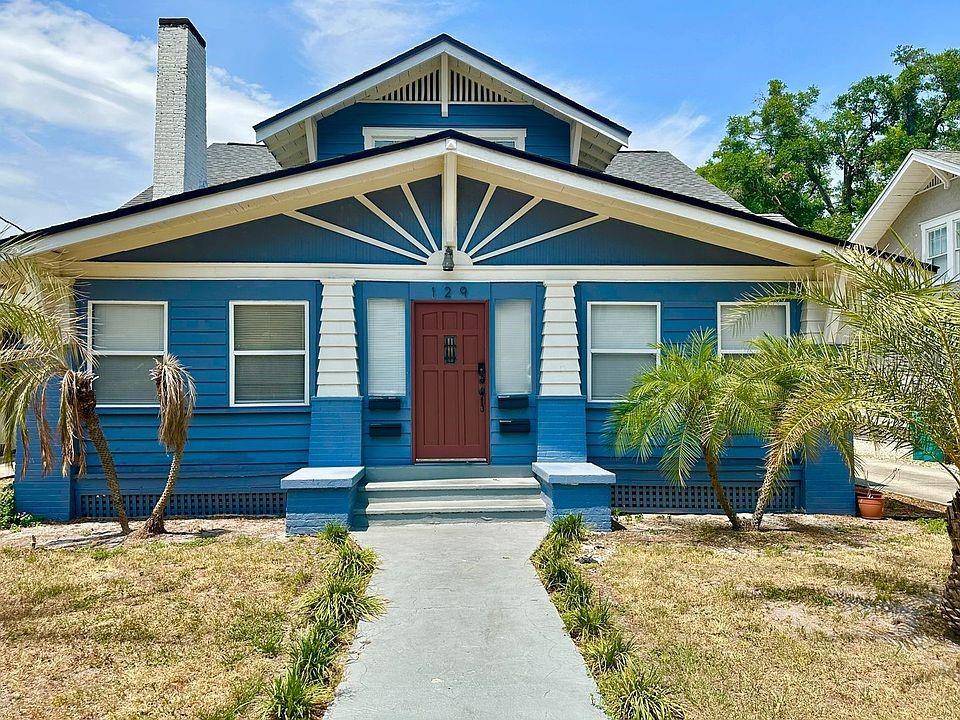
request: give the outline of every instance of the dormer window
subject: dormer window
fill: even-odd
[[[369,149],[382,147],[450,129],[455,129],[468,135],[516,149],[525,150],[526,128],[510,128],[506,129],[486,128],[469,129],[463,128],[444,128],[440,127],[430,128],[368,127],[362,129],[364,140],[364,148]]]

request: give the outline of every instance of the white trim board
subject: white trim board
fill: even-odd
[[[364,141],[364,148],[368,150],[376,147],[376,141],[388,140],[394,142],[400,142],[422,137],[448,129],[452,129],[473,137],[494,142],[501,142],[507,140],[513,141],[515,149],[525,150],[526,134],[526,128],[495,128],[411,127],[391,126],[387,127],[365,126],[362,130]]]

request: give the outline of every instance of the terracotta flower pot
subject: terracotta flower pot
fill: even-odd
[[[867,519],[882,519],[884,512],[884,498],[881,496],[859,496],[857,500],[858,511],[860,516]]]

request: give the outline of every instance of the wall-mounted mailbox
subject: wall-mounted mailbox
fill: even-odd
[[[501,434],[529,433],[531,429],[530,419],[517,419],[515,420],[499,420],[499,426]]]
[[[399,437],[401,434],[401,423],[371,423],[369,427],[369,435],[372,437]]]
[[[529,399],[528,395],[502,395],[498,395],[498,407],[501,409],[518,409],[527,408],[529,405]]]
[[[402,402],[402,397],[398,396],[373,396],[368,399],[368,409],[373,410],[400,410]]]

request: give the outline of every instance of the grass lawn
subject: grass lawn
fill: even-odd
[[[589,539],[583,551],[601,561],[583,566],[600,593],[615,602],[619,628],[636,639],[638,653],[681,694],[688,719],[741,718],[811,719],[829,717],[910,719],[960,717],[960,644],[948,640],[936,607],[951,557],[943,521],[869,521],[811,516],[769,517],[767,532],[734,535],[719,518],[688,518],[624,518],[629,529]]]
[[[117,548],[40,549],[0,546],[0,719],[49,718],[202,718],[227,720],[236,716],[225,710],[278,675],[287,664],[287,636],[297,610],[299,596],[323,579],[334,549],[316,537],[285,540],[230,534],[171,543],[162,541]],[[29,539],[33,528],[2,539]],[[255,716],[260,706],[254,702],[241,717]]]

